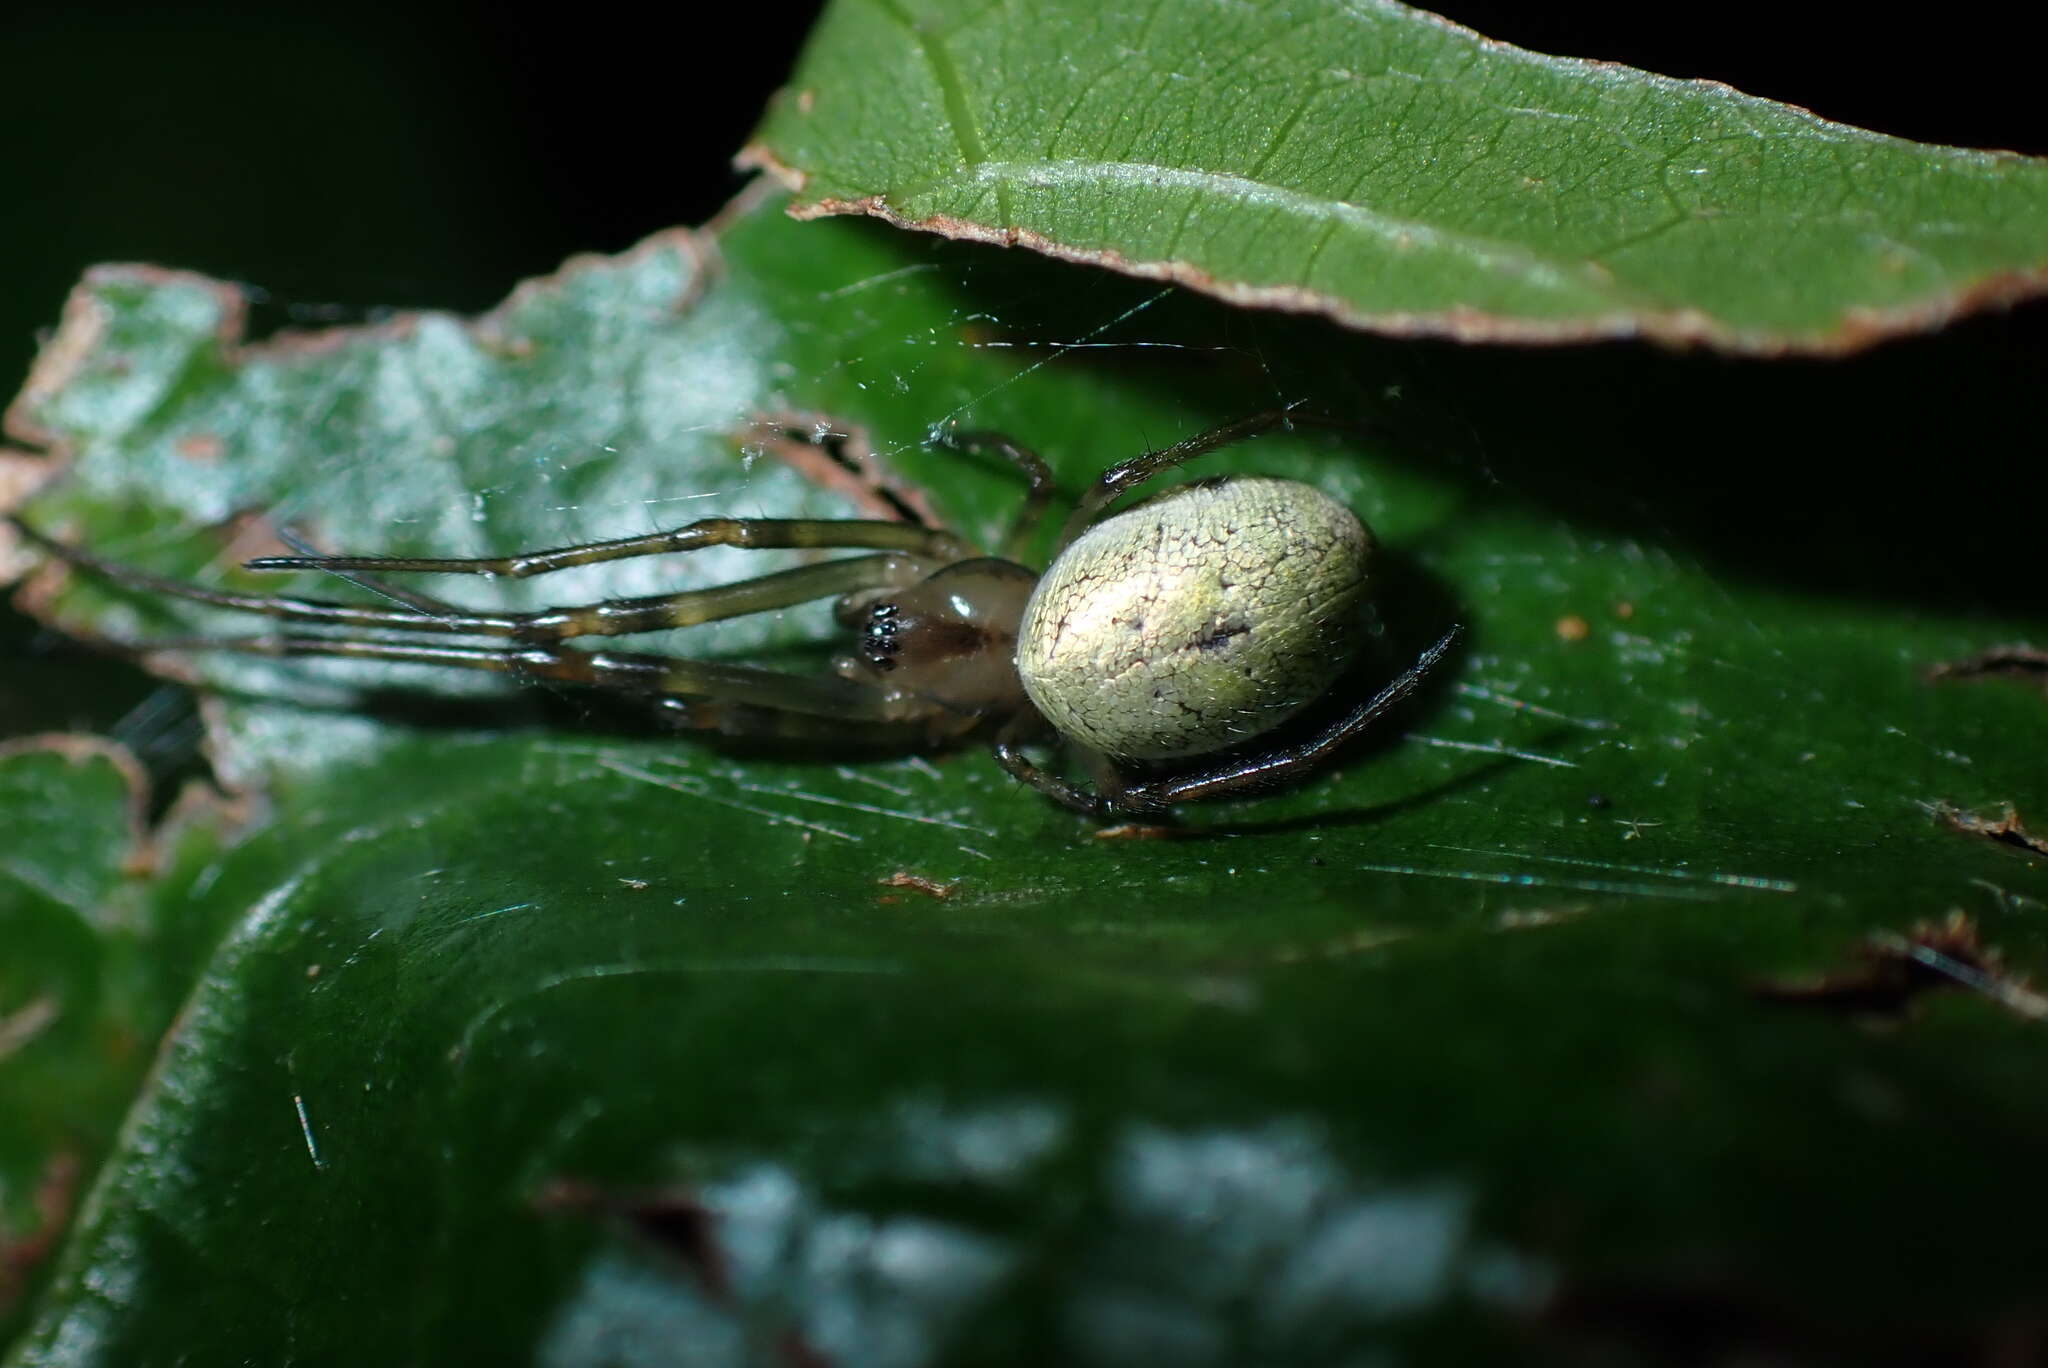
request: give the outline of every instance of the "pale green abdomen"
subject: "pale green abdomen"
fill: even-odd
[[[1047,570],[1025,608],[1017,654],[1018,671],[1031,701],[1055,728],[1083,744],[1122,759],[1166,759],[1228,748],[1266,731],[1326,691],[1351,662],[1362,636],[1361,605],[1372,542],[1352,512],[1309,486],[1273,478],[1243,477],[1184,486],[1092,526]]]

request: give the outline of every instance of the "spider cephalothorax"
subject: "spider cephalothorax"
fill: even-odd
[[[176,642],[178,647],[425,663],[587,685],[645,697],[681,726],[801,739],[925,744],[985,731],[1003,768],[1065,806],[1085,814],[1157,813],[1175,803],[1265,788],[1316,766],[1410,692],[1454,643],[1455,626],[1372,698],[1291,745],[1253,752],[1249,744],[1324,694],[1349,666],[1363,639],[1362,606],[1374,544],[1351,511],[1306,484],[1253,476],[1197,481],[1110,516],[1103,513],[1120,494],[1195,457],[1288,421],[1277,411],[1224,426],[1110,468],[1079,501],[1042,576],[1014,559],[1039,525],[1053,491],[1049,470],[1032,452],[992,433],[951,438],[953,446],[999,454],[1025,472],[1030,487],[999,559],[976,555],[954,534],[905,522],[712,518],[641,536],[493,558],[290,556],[250,561],[249,569],[451,573],[520,578],[579,565],[710,547],[864,549],[870,554],[797,567],[724,586],[524,612],[479,613],[399,590],[391,607],[236,593],[163,579],[58,543],[17,522],[25,535],[60,558],[131,587],[264,615],[282,623],[336,630]],[[828,597],[857,643],[822,679],[686,658],[583,649],[571,641],[695,625]],[[1051,734],[1096,756],[1101,789],[1082,788],[1039,768],[1022,748]],[[447,636],[504,644],[443,643]]]
[[[861,632],[858,656],[840,658],[841,675],[906,695],[918,702],[970,720],[1014,712],[1026,702],[1014,663],[1019,625],[1038,576],[1021,564],[995,557],[958,561],[903,589],[848,596],[837,606],[837,617]]]

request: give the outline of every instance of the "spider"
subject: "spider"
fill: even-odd
[[[952,434],[949,446],[1009,461],[1028,483],[1000,558],[979,555],[955,534],[905,521],[708,518],[666,531],[499,557],[277,556],[247,561],[250,571],[333,571],[390,594],[394,607],[225,591],[163,578],[56,541],[14,519],[21,533],[55,557],[128,588],[266,616],[282,624],[337,630],[148,643],[136,649],[223,649],[273,656],[323,656],[420,663],[577,684],[641,697],[680,727],[809,741],[865,740],[909,748],[986,735],[1001,768],[1062,806],[1089,817],[1160,817],[1175,804],[1273,788],[1311,771],[1412,692],[1455,644],[1456,625],[1374,695],[1303,739],[1257,751],[1246,745],[1324,694],[1344,674],[1365,638],[1362,608],[1373,538],[1351,511],[1303,483],[1248,475],[1195,481],[1108,516],[1116,498],[1167,471],[1227,445],[1291,423],[1285,410],[1225,424],[1111,467],[1093,482],[1064,526],[1042,576],[1015,560],[1045,518],[1054,491],[1050,470],[1036,454],[999,433]],[[871,554],[805,565],[721,586],[521,612],[474,612],[361,578],[364,573],[438,573],[523,578],[576,566],[712,547],[861,549]],[[823,677],[660,655],[579,649],[571,640],[684,627],[828,598],[858,644]],[[1049,738],[1079,747],[1096,784],[1085,788],[1039,767],[1023,748]],[[438,636],[497,639],[502,645],[438,643]]]

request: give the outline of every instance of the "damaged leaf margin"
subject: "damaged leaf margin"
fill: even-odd
[[[1939,824],[1960,834],[1980,837],[2002,846],[2036,857],[2048,857],[2048,838],[2030,829],[2012,804],[2004,804],[1998,817],[1989,817],[1945,803],[1938,803],[1931,806],[1931,813]]]
[[[248,341],[250,297],[240,286],[198,273],[142,263],[111,263],[91,267],[66,299],[55,334],[38,351],[25,382],[0,419],[0,434],[28,451],[0,450],[0,511],[10,511],[59,474],[74,452],[61,407],[71,392],[101,375],[118,382],[130,369],[128,361],[109,346],[120,313],[105,296],[128,290],[147,297],[150,309],[207,310],[214,316],[210,334],[220,350],[217,364],[230,371],[257,360],[314,357],[348,347],[393,342],[410,337],[428,319],[455,325],[489,349],[516,355],[529,346],[516,323],[520,313],[588,271],[609,271],[650,255],[676,251],[684,260],[684,290],[667,306],[680,315],[691,308],[714,271],[715,225],[702,231],[679,227],[656,232],[619,255],[584,253],[570,257],[556,271],[519,282],[501,302],[479,315],[461,315],[438,310],[406,310],[376,322],[310,330],[285,330],[262,340]],[[221,454],[201,433],[185,437],[179,451],[196,463],[212,463]],[[142,426],[170,395],[140,395],[133,412],[134,426]],[[15,538],[0,527],[0,557],[20,555]],[[0,570],[15,562],[0,558]]]
[[[1922,994],[1939,989],[1962,989],[1982,995],[2026,1021],[2048,1021],[2048,1001],[2025,975],[2009,969],[1999,948],[1987,945],[1975,920],[1959,909],[1953,909],[1944,920],[1918,922],[1906,933],[1874,932],[1856,946],[1852,964],[1812,978],[1763,980],[1754,986],[1760,1001],[1797,1006],[1814,1006],[1884,1020],[1904,1019]]]

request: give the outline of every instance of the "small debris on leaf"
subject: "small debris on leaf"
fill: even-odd
[[[2048,856],[2048,838],[2029,831],[2011,804],[2004,805],[2001,815],[1996,818],[1989,818],[1941,802],[1930,809],[1938,822],[1962,834],[1980,836],[2035,856]]]
[[[1930,682],[1998,677],[2018,678],[2032,682],[2048,694],[2048,649],[2021,643],[1997,646],[1959,660],[1935,664],[1926,670],[1925,678]]]
[[[957,882],[943,882],[905,871],[898,871],[878,880],[879,885],[885,888],[910,889],[941,900],[951,897],[958,886]]]
[[[1134,841],[1171,839],[1179,834],[1175,828],[1163,825],[1138,822],[1128,822],[1096,830],[1092,836],[1097,840]]]
[[[1583,641],[1589,637],[1591,630],[1590,625],[1584,617],[1576,614],[1568,614],[1558,619],[1555,624],[1555,632],[1560,640],[1573,643]]]
[[[1891,1020],[1903,1018],[1921,993],[1940,988],[1963,988],[1978,992],[2028,1020],[2048,1020],[2048,1001],[2024,979],[2005,970],[1999,950],[1983,945],[1976,922],[1958,908],[1940,922],[1918,922],[1905,937],[1888,931],[1871,934],[1855,951],[1856,964],[1815,978],[1763,980],[1753,990],[1762,1001],[1821,1007],[1852,1014]]]

